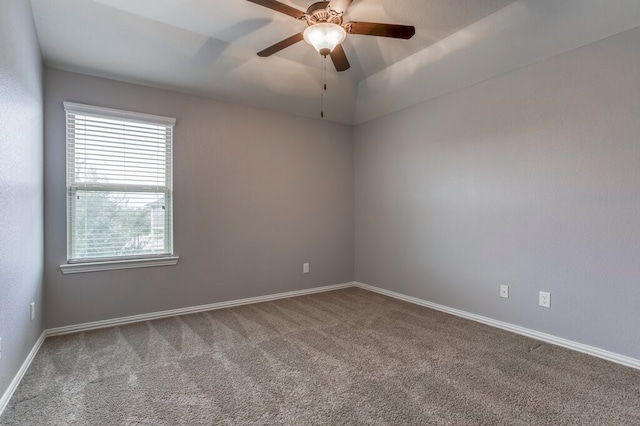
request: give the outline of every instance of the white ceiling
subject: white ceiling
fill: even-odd
[[[31,0],[38,35],[45,64],[62,69],[213,97],[227,101],[319,118],[321,56],[303,41],[267,58],[259,58],[256,52],[304,29],[305,23],[244,0]],[[354,0],[344,20],[396,23],[416,26],[416,36],[409,41],[366,36],[349,35],[343,46],[352,68],[339,74],[328,62],[328,90],[325,100],[325,119],[351,124],[365,121],[619,32],[640,25],[640,2],[635,0],[441,0]],[[314,0],[280,0],[286,4],[304,11]]]

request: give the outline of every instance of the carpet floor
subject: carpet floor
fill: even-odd
[[[342,290],[47,338],[1,418],[1,425],[266,425],[277,424],[300,425],[351,424],[386,425],[515,425],[519,424],[640,425],[640,371],[364,290],[352,288]]]

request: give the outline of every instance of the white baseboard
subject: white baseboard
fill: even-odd
[[[45,331],[47,337],[92,330],[109,327],[122,325],[151,320],[181,315],[190,314],[238,306],[294,297],[341,289],[355,286],[355,282],[347,282],[347,283],[325,286],[255,297],[182,308],[137,315],[104,320],[73,325],[49,329]]]
[[[572,341],[545,333],[486,317],[438,304],[359,282],[355,282],[355,286],[367,290],[440,311],[474,321],[529,337],[548,343],[563,347],[594,356],[626,366],[640,370],[640,360],[595,347]]]
[[[1,416],[9,402],[10,399],[20,383],[25,374],[39,350],[46,337],[46,331],[43,332],[38,339],[12,381],[9,386],[0,399],[0,416]]]

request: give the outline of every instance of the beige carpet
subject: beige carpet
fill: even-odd
[[[640,425],[640,372],[626,367],[356,288],[134,324],[47,339],[0,420],[2,425],[145,425],[278,424],[301,425],[347,424],[398,425],[402,424],[505,425],[527,424]]]

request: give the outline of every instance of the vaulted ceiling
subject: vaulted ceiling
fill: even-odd
[[[256,52],[304,29],[306,23],[243,0],[31,0],[38,35],[45,64],[57,68],[207,96],[227,101],[319,118],[321,56],[307,43],[298,43],[268,58],[257,57]],[[640,24],[640,8],[635,0],[423,0],[354,0],[344,17],[346,21],[352,20],[415,25],[417,34],[409,41],[350,34],[343,45],[352,66],[349,70],[339,73],[328,63],[328,89],[325,99],[326,120],[351,124],[365,121],[597,40]],[[304,11],[314,0],[280,0],[285,4]]]

